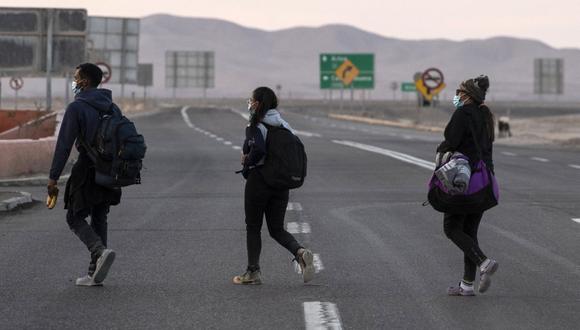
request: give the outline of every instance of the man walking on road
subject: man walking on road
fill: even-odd
[[[67,221],[70,228],[86,246],[90,252],[91,259],[87,275],[76,280],[76,285],[83,286],[101,286],[115,258],[115,252],[107,248],[107,217],[110,206],[119,204],[121,196],[120,188],[111,189],[95,184],[95,165],[82,145],[81,140],[90,145],[97,131],[101,114],[118,108],[113,104],[111,91],[106,89],[99,89],[103,74],[99,67],[90,63],[80,64],[76,69],[72,86],[76,98],[66,109],[61,125],[53,158],[48,185],[48,196],[58,195],[57,182],[67,162],[74,144],[79,152],[78,159],[74,165],[69,179],[67,183],[64,197]],[[90,226],[85,219],[90,215],[91,219]]]

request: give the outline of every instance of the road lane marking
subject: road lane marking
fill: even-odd
[[[580,218],[572,218],[572,222],[573,221],[577,223],[580,223]]]
[[[225,144],[223,145],[229,145],[227,146],[232,145],[232,142],[228,141],[227,141],[222,142]]]
[[[311,228],[309,223],[301,222],[303,223],[293,222],[288,222],[286,225],[286,229],[289,233],[294,234],[304,234],[311,233]]]
[[[241,150],[241,147],[237,146],[233,146],[231,147],[235,150]]]
[[[342,326],[338,309],[335,303],[327,302],[313,301],[311,302],[304,302],[303,305],[306,330],[315,330],[326,329],[341,330]]]
[[[517,154],[510,152],[500,152],[504,155],[513,157],[517,156]]]
[[[218,137],[215,139],[219,142],[225,141],[224,140],[224,139],[220,137]]]
[[[181,109],[181,113],[185,123],[191,128],[194,128],[194,126],[191,122],[189,116],[187,115],[187,111],[189,108],[188,106],[185,106]]]
[[[333,140],[334,143],[343,145],[367,151],[383,155],[424,168],[430,170],[434,170],[436,164],[413,156],[398,152],[373,146],[350,141]]]
[[[576,169],[580,169],[580,165],[570,164],[569,167]]]
[[[289,202],[286,209],[288,211],[302,211],[303,209],[300,203],[296,202]]]
[[[536,157],[531,157],[530,159],[540,162],[549,162],[549,160],[544,158]]]
[[[304,131],[294,130],[294,132],[297,136],[298,135],[309,137],[322,137],[321,135],[317,133],[313,133]]]

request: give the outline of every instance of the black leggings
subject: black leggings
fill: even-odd
[[[253,169],[250,173],[245,186],[245,218],[247,233],[248,268],[252,270],[259,269],[259,261],[261,250],[261,230],[264,214],[265,216],[270,236],[294,255],[296,255],[298,250],[302,247],[291,234],[284,229],[284,219],[289,197],[289,191],[273,189],[266,185],[260,173]]]
[[[477,269],[480,264],[488,258],[485,255],[481,250],[478,244],[477,234],[479,225],[483,215],[482,213],[464,215],[456,214],[444,214],[444,231],[447,237],[461,249],[464,253],[464,281],[474,282]]]

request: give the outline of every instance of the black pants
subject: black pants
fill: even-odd
[[[289,197],[289,190],[275,190],[266,185],[260,173],[253,169],[250,173],[245,186],[245,217],[247,233],[248,268],[252,270],[259,269],[259,261],[261,250],[261,230],[264,214],[265,216],[270,236],[294,255],[296,255],[298,250],[302,247],[291,234],[284,229],[284,219]]]
[[[100,204],[87,209],[83,209],[74,213],[69,208],[67,215],[67,222],[70,228],[87,247],[91,254],[91,262],[89,266],[88,274],[91,275],[94,273],[96,266],[96,261],[107,244],[107,217],[109,210],[109,204]],[[90,215],[91,219],[90,226],[87,222],[86,219]]]
[[[462,215],[456,214],[444,214],[444,231],[447,237],[461,249],[464,253],[464,280],[471,282],[475,280],[477,268],[487,258],[480,248],[478,244],[477,234],[479,226],[483,213],[479,213],[475,214]]]

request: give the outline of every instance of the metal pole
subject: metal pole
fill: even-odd
[[[2,107],[2,85],[1,76],[0,79],[0,110]]]
[[[66,74],[65,85],[65,102],[67,106],[70,102],[70,98],[71,82],[71,78],[70,73],[68,73]]]
[[[178,57],[177,52],[174,52],[174,62],[173,72],[174,70],[173,79],[173,103],[176,103],[176,98],[177,80],[178,82],[177,73],[177,61]]]
[[[121,41],[122,39],[121,48],[121,64],[120,73],[121,93],[121,100],[125,99],[124,98],[125,92],[126,60],[126,48],[127,26],[127,19],[123,19],[122,30],[122,36]]]
[[[52,85],[51,76],[52,72],[53,52],[53,38],[54,16],[54,10],[48,10],[47,13],[48,24],[47,27],[47,38],[46,69],[46,110],[51,112],[52,104]]]
[[[18,110],[18,89],[16,89],[15,92],[15,110]]]

